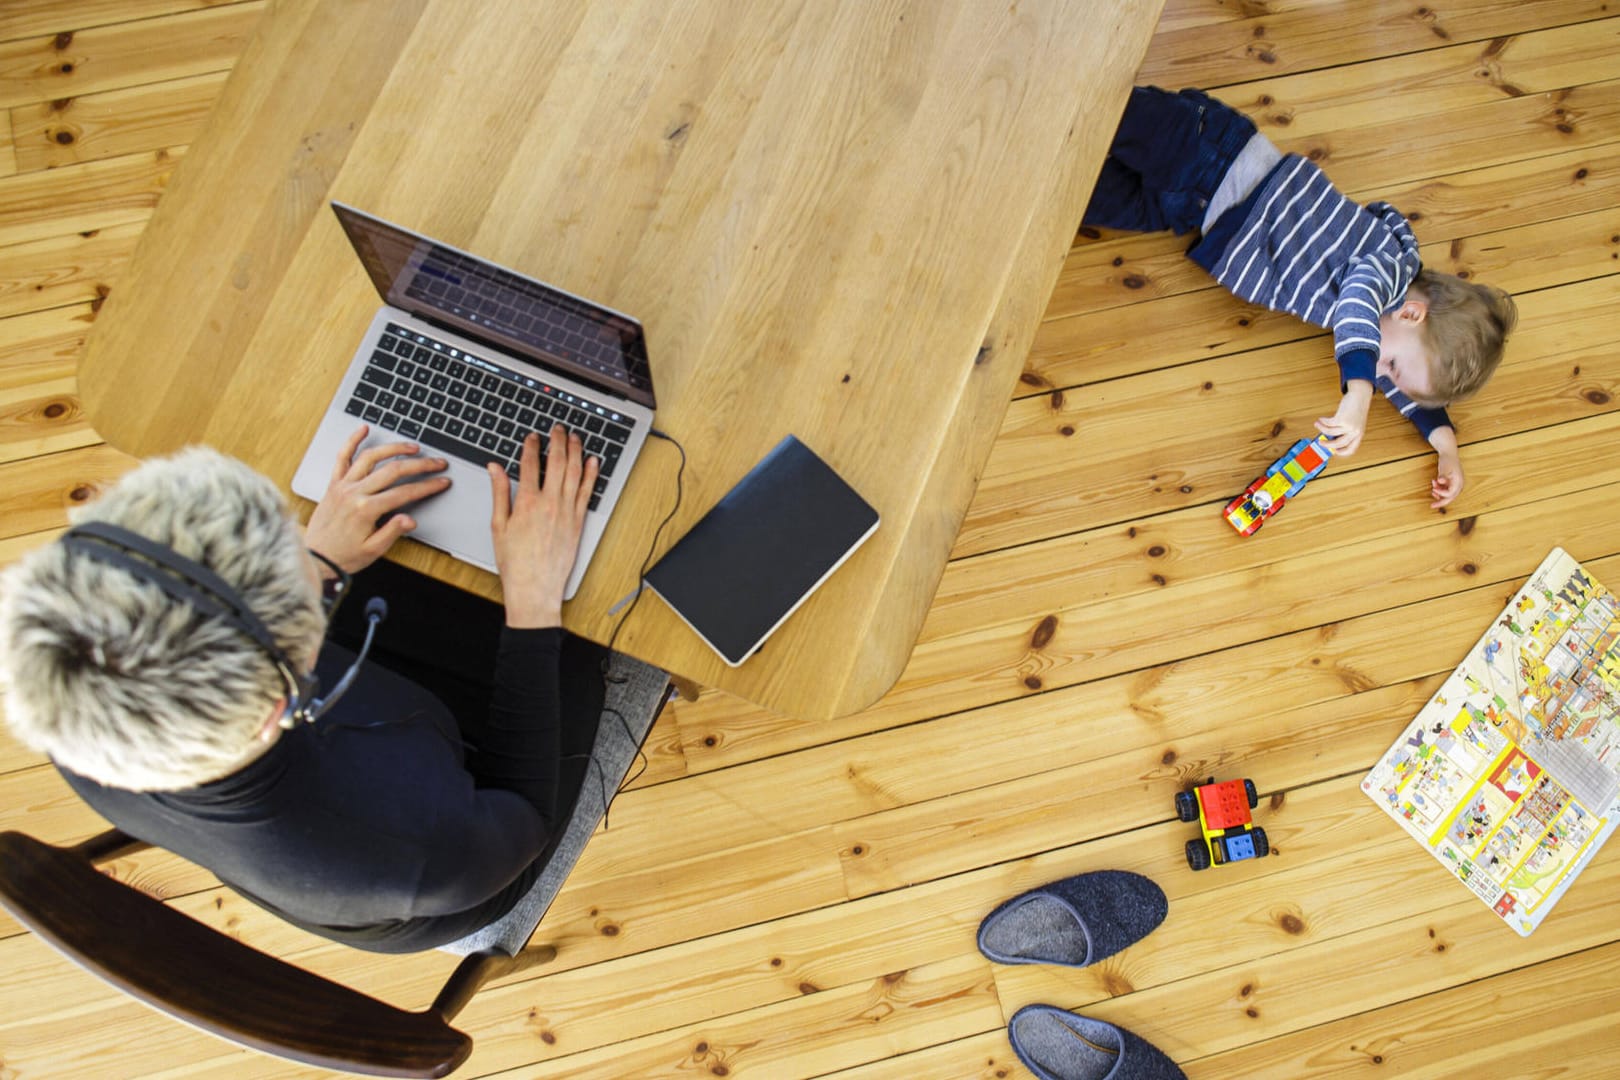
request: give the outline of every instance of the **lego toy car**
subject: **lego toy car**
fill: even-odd
[[[1309,480],[1319,474],[1333,454],[1326,444],[1326,435],[1298,441],[1243,492],[1227,505],[1224,512],[1227,521],[1243,536],[1252,535],[1270,517],[1277,513],[1288,499],[1296,495]]]
[[[1191,868],[1196,871],[1232,862],[1265,856],[1269,853],[1269,843],[1263,829],[1252,825],[1251,810],[1258,805],[1257,791],[1252,781],[1247,779],[1217,783],[1212,778],[1205,784],[1175,796],[1175,805],[1179,819],[1186,822],[1199,821],[1202,837],[1186,842],[1186,858]]]

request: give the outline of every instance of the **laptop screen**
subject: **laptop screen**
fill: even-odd
[[[332,207],[384,302],[481,340],[652,408],[655,404],[642,327],[636,320],[335,202]]]

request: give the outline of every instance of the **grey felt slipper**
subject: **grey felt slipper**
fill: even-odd
[[[1008,1039],[1021,1062],[1040,1080],[1186,1080],[1183,1071],[1160,1050],[1123,1028],[1048,1005],[1034,1004],[1018,1009],[1008,1024]]]
[[[1010,964],[1050,963],[1081,968],[1110,956],[1145,936],[1165,919],[1169,903],[1161,889],[1148,878],[1126,871],[1095,871],[1056,881],[1024,893],[998,906],[980,924],[977,947],[990,960]]]

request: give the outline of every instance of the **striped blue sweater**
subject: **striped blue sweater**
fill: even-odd
[[[1220,283],[1242,299],[1288,313],[1332,331],[1342,380],[1363,379],[1373,383],[1426,437],[1437,427],[1451,425],[1443,409],[1419,407],[1384,378],[1375,377],[1381,342],[1379,316],[1400,304],[1421,266],[1417,241],[1403,216],[1389,203],[1374,202],[1362,207],[1339,192],[1313,163],[1299,155],[1287,155],[1248,199],[1221,217],[1206,238],[1217,249],[1193,253]]]

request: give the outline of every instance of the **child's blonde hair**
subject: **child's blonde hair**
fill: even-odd
[[[1411,287],[1420,292],[1428,307],[1424,333],[1433,358],[1431,375],[1434,400],[1419,404],[1442,405],[1474,395],[1484,386],[1500,362],[1506,337],[1517,322],[1517,308],[1511,296],[1498,288],[1471,282],[1455,275],[1427,269],[1420,270]]]

